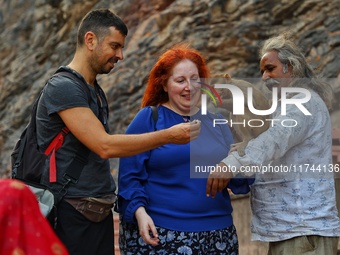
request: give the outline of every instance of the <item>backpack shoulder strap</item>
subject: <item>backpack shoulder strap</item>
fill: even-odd
[[[84,79],[79,77],[79,76],[75,74],[70,71],[62,70],[58,71],[56,71],[53,76],[59,75],[70,78],[70,79],[74,81],[78,81],[81,84],[83,84],[88,97],[89,103],[91,99],[90,91],[85,80]]]
[[[55,138],[52,141],[47,148],[44,153],[46,156],[51,155],[50,160],[50,182],[56,182],[56,166],[55,153],[62,145],[64,141],[64,137],[69,133],[69,129],[66,127],[64,127],[61,132],[59,132]]]
[[[70,182],[77,183],[81,173],[85,165],[87,164],[90,151],[87,147],[81,144],[77,151],[76,155],[71,163],[64,173],[64,178],[66,179],[66,183],[63,188],[62,192],[66,192],[66,187]],[[68,128],[64,127],[60,133],[55,137],[45,152],[45,155],[49,155],[51,152],[50,165],[50,182],[56,181],[56,166],[55,153],[61,146],[63,144],[64,138],[69,132]],[[67,71],[57,71],[53,76],[59,75],[67,77],[84,85],[86,93],[87,92],[89,103],[91,99],[90,91],[85,80],[79,77],[71,72]]]
[[[108,112],[109,112],[107,99],[105,94],[101,87],[96,83],[95,82],[94,87],[94,88],[97,94],[97,97],[99,97],[99,100],[97,101],[100,114],[99,118],[105,128],[106,131],[108,131],[107,121],[108,117]],[[63,70],[59,70],[53,75],[59,75],[59,74],[65,77],[67,77],[74,81],[76,81],[83,85],[87,94],[88,98],[88,102],[90,106],[91,100],[91,93],[86,81],[83,77],[79,77],[76,73],[72,73],[72,71]],[[103,100],[105,101],[106,109],[106,114],[103,113],[101,102]]]
[[[152,110],[152,117],[154,121],[154,126],[156,131],[156,124],[158,120],[158,107],[156,106],[150,106],[150,107]]]

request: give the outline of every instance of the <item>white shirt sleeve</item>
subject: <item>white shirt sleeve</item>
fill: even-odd
[[[298,107],[293,104],[289,104],[287,107],[287,111],[286,115],[281,115],[281,108],[280,105],[274,115],[276,116],[268,120],[270,123],[270,127],[264,132],[257,137],[251,140],[246,147],[244,156],[242,157],[235,151],[231,153],[221,161],[225,164],[232,170],[234,176],[239,173],[244,176],[251,176],[255,173],[253,172],[244,171],[247,166],[257,166],[268,165],[272,161],[282,157],[293,147],[300,143],[310,135],[312,135],[311,129],[317,128],[314,126],[323,122],[315,121],[315,116],[311,115],[305,115]],[[311,100],[304,105],[307,109],[315,108],[316,103]],[[298,94],[292,98],[299,98],[305,95]],[[310,112],[312,112],[316,109],[311,109]]]

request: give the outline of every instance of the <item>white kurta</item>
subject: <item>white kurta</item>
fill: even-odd
[[[285,240],[296,236],[309,235],[332,236],[340,236],[340,224],[336,206],[334,180],[334,165],[332,165],[332,138],[331,125],[329,113],[323,101],[315,92],[311,91],[312,98],[304,106],[312,115],[306,115],[294,105],[287,105],[287,115],[282,115],[280,106],[274,114],[274,125],[255,139],[251,140],[246,148],[244,157],[240,157],[235,151],[222,161],[227,165],[243,171],[243,175],[250,175],[257,171],[255,181],[251,188],[252,226],[252,239],[269,242]],[[298,94],[292,98],[302,98],[306,95]]]

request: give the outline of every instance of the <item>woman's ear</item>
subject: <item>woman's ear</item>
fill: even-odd
[[[163,85],[163,90],[166,92],[168,92],[167,86],[165,85]]]

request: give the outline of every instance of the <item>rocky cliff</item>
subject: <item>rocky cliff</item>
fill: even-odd
[[[262,41],[271,36],[284,31],[290,31],[312,64],[320,71],[322,76],[335,79],[333,86],[337,99],[340,94],[340,0],[276,0],[272,1],[260,0],[166,0],[162,1],[150,0],[129,0],[125,1],[87,0],[0,0],[0,28],[1,32],[0,61],[0,177],[8,176],[11,150],[20,133],[28,121],[32,103],[48,78],[58,66],[67,64],[71,60],[76,44],[76,29],[83,15],[93,8],[106,7],[110,8],[127,22],[129,32],[124,53],[126,58],[115,66],[114,71],[108,75],[97,77],[107,94],[110,110],[110,124],[112,132],[117,133],[123,132],[138,110],[146,82],[148,73],[159,54],[173,44],[184,41],[190,43],[205,55],[213,74],[227,72],[236,77],[260,77],[258,65],[258,47]],[[335,103],[332,113],[333,125],[340,126],[339,113],[339,103]],[[113,160],[111,167],[115,168],[117,161]]]

